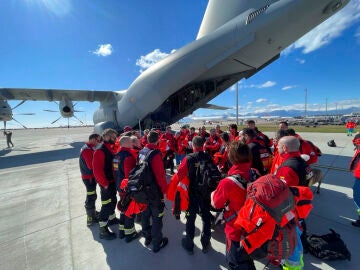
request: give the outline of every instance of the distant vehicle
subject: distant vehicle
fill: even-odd
[[[207,103],[212,99],[243,78],[249,78],[280,57],[280,53],[295,41],[343,8],[350,0],[304,0],[300,1],[278,0],[229,0],[225,1],[209,0],[196,40],[174,52],[139,75],[126,91],[95,91],[11,88],[0,88],[0,100],[40,100],[55,101],[66,100],[68,105],[74,100],[91,101],[100,101],[100,107],[94,112],[93,119],[95,126],[95,132],[99,133],[104,129],[110,127],[120,129],[126,125],[142,128],[150,128],[156,123],[164,125],[176,122],[199,108],[210,108],[215,106]],[[62,115],[69,106],[64,106],[59,108]]]

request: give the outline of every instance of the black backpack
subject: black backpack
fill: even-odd
[[[351,260],[351,254],[347,248],[345,244],[338,233],[336,233],[332,228],[330,233],[323,235],[314,235],[316,234],[311,235],[306,238],[306,246],[309,252],[316,257],[325,260],[346,260],[344,259]]]
[[[151,168],[149,164],[153,156],[160,152],[157,150],[151,150],[147,152],[147,153],[143,161],[135,166],[129,173],[128,184],[128,190],[130,193],[132,198],[138,203],[148,204],[151,201],[153,201],[160,197],[160,189],[156,182]]]
[[[217,187],[221,179],[223,178],[221,173],[215,164],[214,164],[212,159],[210,155],[205,153],[198,154],[200,155],[196,157],[196,161],[199,165],[196,169],[195,176],[197,180],[197,189],[201,191],[199,192],[206,193],[211,192],[215,190]],[[205,154],[202,157],[201,154]]]

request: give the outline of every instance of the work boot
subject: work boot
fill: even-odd
[[[139,233],[135,231],[135,232],[129,235],[126,235],[125,238],[125,242],[128,243],[129,243],[133,240],[139,237],[140,235]]]
[[[93,211],[88,211],[87,216],[87,225],[88,227],[94,224],[98,223],[98,216],[96,214],[95,210]]]
[[[124,239],[125,237],[125,235],[124,230],[119,230],[119,235],[117,236],[121,239]]]
[[[203,234],[202,235],[200,241],[202,245],[202,251],[203,253],[207,253],[211,248],[211,244],[210,240],[211,236],[207,236]]]
[[[108,226],[102,226],[104,227],[100,227],[100,238],[103,239],[108,240],[112,240],[116,238],[116,234],[108,229]]]
[[[150,236],[146,237],[145,238],[145,244],[144,242],[145,246],[149,246],[150,245],[152,241],[152,237]]]
[[[160,251],[160,249],[164,248],[168,243],[168,239],[167,237],[163,237],[159,245],[153,247],[153,252],[156,253]]]
[[[184,237],[181,242],[182,246],[187,252],[189,255],[193,255],[194,253],[194,249],[193,251],[194,245],[194,243],[186,237]]]

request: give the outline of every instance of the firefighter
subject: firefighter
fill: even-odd
[[[130,171],[136,166],[136,160],[132,152],[133,145],[131,137],[127,136],[122,136],[119,141],[121,149],[114,157],[113,162],[113,167],[116,187],[118,192],[120,196],[120,200],[126,196],[126,190],[121,188],[122,181],[129,176]],[[135,239],[140,235],[135,231],[134,220],[134,216],[126,216],[124,213],[127,209],[121,207],[121,203],[119,201],[118,205],[118,209],[121,211],[119,223],[119,238],[121,239],[125,238],[125,241],[128,243]]]
[[[95,203],[97,198],[96,189],[97,184],[93,172],[93,165],[92,165],[95,148],[101,141],[101,136],[97,134],[91,134],[89,137],[88,142],[85,143],[80,150],[79,164],[82,180],[86,188],[86,198],[84,208],[85,206],[87,217],[87,226],[91,226],[93,224],[98,222],[98,212],[96,212]]]
[[[103,142],[94,152],[93,165],[93,170],[95,178],[100,187],[101,201],[102,206],[99,215],[100,238],[107,240],[112,240],[116,238],[116,234],[110,230],[107,226],[120,223],[116,217],[115,212],[117,199],[116,196],[116,188],[113,174],[113,170],[112,166],[114,154],[113,150],[113,146],[116,140],[117,136],[117,132],[113,129],[105,129],[102,134]]]
[[[230,269],[255,269],[254,262],[242,248],[242,252],[238,252],[240,247],[241,231],[233,226],[237,216],[237,212],[241,209],[244,204],[247,195],[246,188],[246,183],[255,180],[254,172],[251,168],[251,153],[248,146],[239,141],[237,141],[230,144],[228,156],[230,161],[233,165],[228,172],[229,176],[221,180],[216,190],[211,195],[211,202],[213,207],[217,209],[223,209],[223,222],[225,222],[225,226],[224,230],[226,237],[226,260]]]

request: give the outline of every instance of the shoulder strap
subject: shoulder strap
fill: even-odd
[[[226,177],[231,180],[241,188],[246,189],[247,187],[247,181],[242,177],[240,176],[242,175],[237,174],[235,175],[233,175]]]

